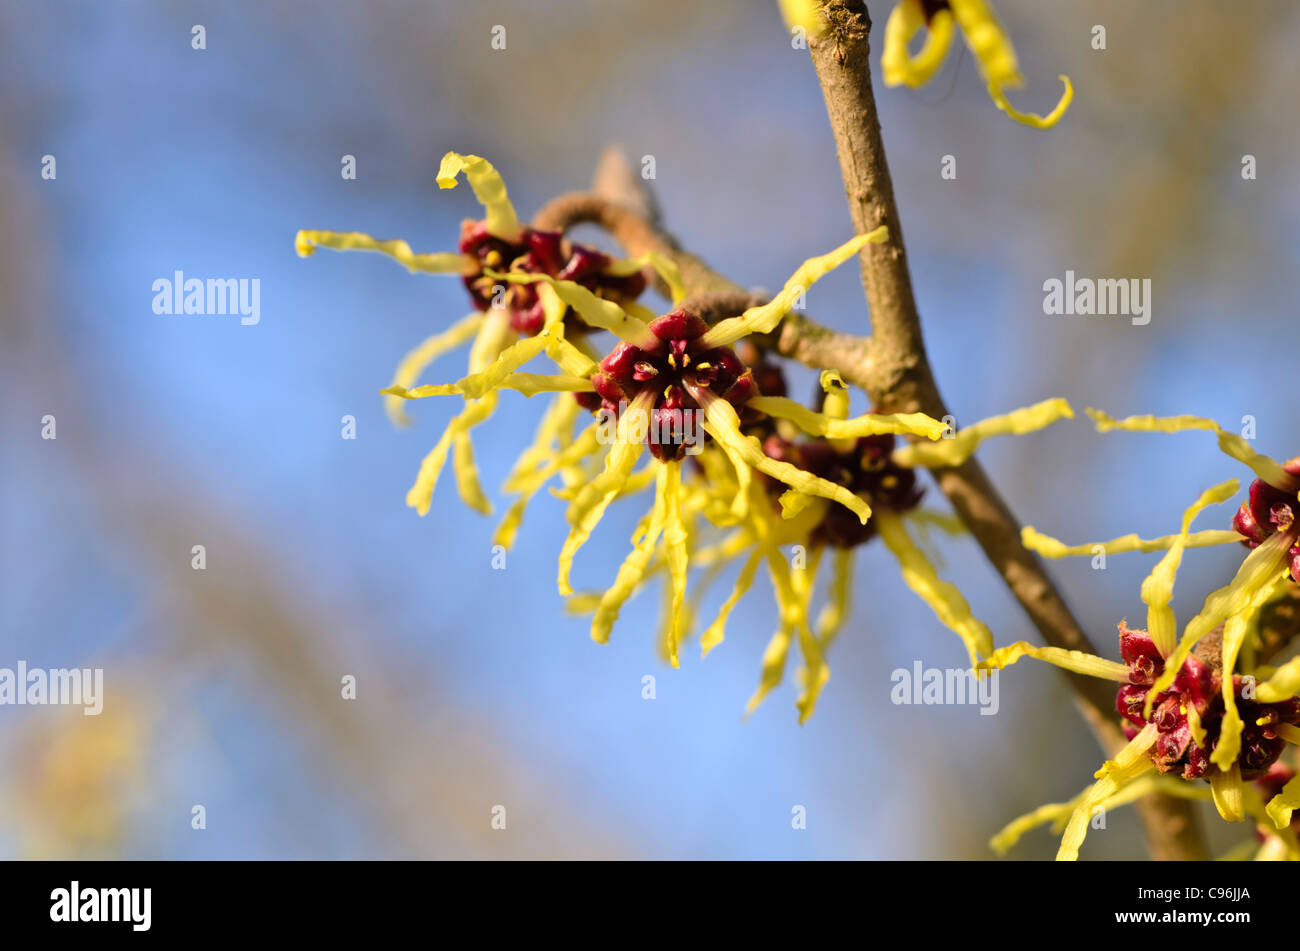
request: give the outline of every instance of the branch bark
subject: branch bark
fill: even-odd
[[[868,244],[860,254],[864,288],[870,310],[873,360],[866,387],[877,406],[884,412],[919,411],[940,419],[948,413],[928,361],[872,88],[869,54],[870,21],[862,0],[822,0],[828,31],[810,42],[811,57],[821,85],[836,146],[855,232],[861,234],[885,223],[891,232],[887,244]],[[973,459],[959,467],[932,471],[935,479],[1048,645],[1097,653],[1035,556],[1020,542],[1020,525],[978,462]],[[1204,859],[1204,841],[1191,803],[1162,796],[1141,801],[1139,808],[1151,854],[1158,859]],[[1125,743],[1115,715],[1113,688],[1102,681],[1066,674],[1076,705],[1108,755]]]

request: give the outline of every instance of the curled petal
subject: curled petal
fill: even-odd
[[[590,392],[595,388],[588,377],[558,374],[508,373],[493,381],[492,389],[506,389],[519,392],[529,397],[545,392],[555,393]],[[380,393],[401,400],[411,400],[443,395],[463,395],[473,399],[479,387],[466,385],[463,381],[449,384],[426,384],[409,390],[399,386],[389,386]]]
[[[300,257],[307,257],[313,254],[317,247],[325,247],[335,250],[359,250],[383,253],[407,267],[410,272],[473,274],[479,265],[471,256],[452,252],[414,253],[408,243],[402,239],[379,240],[360,232],[340,232],[317,230],[300,230],[296,237],[296,250]]]
[[[950,0],[949,5],[956,20],[985,80],[991,84],[1016,87],[1022,83],[1014,49],[1004,30],[985,0]]]
[[[1058,861],[1074,861],[1087,832],[1094,808],[1146,773],[1155,769],[1154,764],[1145,754],[1155,742],[1158,736],[1156,725],[1150,722],[1117,754],[1114,760],[1108,761],[1096,775],[1098,780],[1078,798],[1067,825],[1056,857]]]
[[[989,94],[995,105],[1017,123],[1037,129],[1047,129],[1056,125],[1068,110],[1073,98],[1073,87],[1069,77],[1060,74],[1059,78],[1065,87],[1057,104],[1049,113],[1042,115],[1020,111],[1012,106],[1006,97],[1002,87],[992,82],[988,85]]]
[[[818,619],[817,626],[817,634],[823,650],[827,650],[842,628],[850,613],[852,571],[854,558],[852,549],[836,549],[832,560],[832,575],[828,591],[828,600]]]
[[[1184,513],[1180,532],[1175,541],[1141,585],[1141,598],[1148,607],[1148,632],[1161,656],[1166,657],[1175,649],[1177,642],[1176,618],[1170,605],[1176,576],[1191,525],[1197,514],[1209,505],[1223,503],[1240,489],[1238,480],[1232,479],[1205,491]]]
[[[932,443],[911,445],[896,450],[893,455],[894,461],[902,466],[936,468],[957,466],[963,463],[983,441],[993,436],[1013,434],[1018,435],[1042,429],[1064,418],[1073,418],[1073,411],[1066,400],[1057,397],[1002,415],[991,417],[961,429],[951,438]]]
[[[970,606],[957,588],[939,577],[933,565],[909,535],[900,517],[889,510],[883,509],[877,512],[875,523],[882,539],[899,562],[905,582],[934,612],[941,622],[957,634],[965,645],[973,665],[993,651],[993,637],[987,626],[972,615]]]
[[[642,519],[633,537],[634,547],[618,570],[614,583],[601,597],[592,619],[591,638],[598,643],[606,643],[623,605],[643,579],[654,548],[664,528],[666,503],[664,485],[668,466],[659,468],[656,497],[652,512]]]
[[[865,414],[851,420],[813,411],[786,397],[758,396],[751,399],[745,404],[772,416],[793,421],[804,433],[829,438],[853,438],[885,434],[908,434],[921,436],[933,440],[939,439],[947,428],[945,424],[922,413],[908,413],[884,415]]]
[[[503,179],[491,164],[479,156],[448,152],[442,159],[437,176],[437,183],[441,189],[456,188],[458,174],[463,171],[476,197],[485,210],[488,233],[505,241],[516,241],[522,232],[518,217],[508,195]]]
[[[1282,790],[1269,801],[1266,808],[1266,813],[1278,830],[1289,828],[1294,810],[1300,809],[1300,775],[1293,777],[1283,786]]]
[[[1262,703],[1278,703],[1296,696],[1300,693],[1300,655],[1277,668],[1269,679],[1258,685],[1255,697]]]
[[[744,596],[753,584],[763,553],[761,548],[755,547],[743,564],[732,591],[701,638],[701,653],[706,656],[710,651],[724,640],[726,623],[734,607]]]
[[[476,311],[442,332],[433,334],[405,355],[399,363],[392,381],[392,387],[410,388],[427,367],[439,356],[467,342],[476,335],[484,323],[485,315]],[[404,426],[410,423],[404,411],[402,397],[391,395],[385,398],[385,409],[390,419],[395,425]]]
[[[891,12],[885,26],[884,43],[881,59],[882,77],[887,86],[903,85],[914,88],[921,86],[930,81],[942,65],[949,51],[953,37],[954,25],[952,14],[947,10],[938,10],[927,25],[919,0],[901,0]],[[909,45],[915,34],[926,29],[925,43],[915,57],[910,54]]]
[[[883,225],[868,233],[857,236],[829,253],[806,260],[785,284],[781,292],[768,303],[750,308],[740,315],[720,321],[699,338],[700,346],[707,348],[727,346],[750,334],[771,332],[812,285],[856,254],[868,243],[885,243],[889,236],[887,227]]]
[[[1028,656],[1076,673],[1123,683],[1128,681],[1129,669],[1126,665],[1079,651],[1047,646],[1041,647],[1022,641],[997,649],[987,659],[975,664],[976,670],[1000,670],[1010,666],[1023,657]]]
[[[1239,766],[1234,762],[1229,770],[1211,770],[1210,781],[1213,800],[1222,818],[1228,821],[1241,821],[1245,819],[1244,788]]]
[[[742,434],[739,427],[739,419],[731,403],[713,396],[706,390],[688,387],[705,410],[706,430],[722,445],[750,466],[788,485],[798,493],[836,501],[853,511],[864,525],[870,517],[872,511],[865,501],[844,487],[813,475],[790,464],[773,459],[765,454],[756,438]],[[786,514],[795,514],[791,509]]]
[[[470,401],[458,416],[450,421],[438,442],[422,462],[417,478],[406,497],[406,504],[416,509],[420,516],[427,514],[435,487],[452,445],[459,434],[464,434],[490,417],[495,410],[498,396],[493,392],[483,399]]]
[[[1103,412],[1089,408],[1084,411],[1094,420],[1098,432],[1105,433],[1114,430],[1173,433],[1191,430],[1208,430],[1217,434],[1219,447],[1224,453],[1248,466],[1260,479],[1282,491],[1289,492],[1300,491],[1300,478],[1288,473],[1274,460],[1253,450],[1245,439],[1237,434],[1225,431],[1214,420],[1188,415],[1161,417],[1150,415],[1137,415],[1118,420]]]
[[[1073,556],[1095,556],[1099,547],[1107,555],[1136,552],[1148,553],[1168,550],[1177,542],[1181,540],[1185,549],[1211,546],[1241,542],[1241,534],[1231,530],[1209,530],[1176,535],[1171,535],[1145,540],[1133,533],[1118,537],[1109,541],[1067,545],[1059,540],[1039,532],[1030,525],[1021,530],[1021,539],[1024,547],[1044,557],[1058,559]]]

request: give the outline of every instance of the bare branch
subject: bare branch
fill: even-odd
[[[871,320],[873,357],[868,390],[874,402],[884,411],[921,411],[939,419],[948,414],[928,362],[871,84],[869,53],[870,20],[862,0],[822,0],[829,30],[810,44],[812,59],[823,91],[856,234],[863,234],[884,223],[890,227],[889,243],[866,245],[860,256]],[[1049,645],[1097,654],[1037,558],[1020,543],[1020,525],[975,459],[959,467],[932,471],[939,485]],[[1139,804],[1152,857],[1189,859],[1205,857],[1204,843],[1190,803],[1161,796]],[[1105,750],[1111,754],[1125,742],[1115,715],[1113,688],[1103,682],[1067,674],[1077,705]]]

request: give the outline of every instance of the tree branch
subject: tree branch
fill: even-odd
[[[888,243],[866,245],[860,255],[864,286],[871,316],[873,359],[866,387],[876,405],[884,412],[920,411],[939,419],[948,414],[927,357],[871,84],[869,45],[870,20],[862,0],[822,0],[828,31],[810,42],[811,57],[823,91],[856,233],[863,234],[884,223],[891,230]],[[937,482],[1048,645],[1097,654],[1037,558],[1021,545],[1019,524],[977,461],[972,459],[959,467],[932,471]],[[1138,804],[1152,857],[1168,859],[1204,859],[1204,843],[1191,803],[1162,796]],[[1115,715],[1113,688],[1102,681],[1067,674],[1076,704],[1108,755],[1125,743]]]

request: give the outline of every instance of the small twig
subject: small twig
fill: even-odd
[[[885,223],[891,232],[887,244],[866,244],[860,256],[871,321],[873,362],[866,389],[882,411],[920,411],[937,418],[949,415],[928,362],[871,84],[868,38],[871,24],[862,0],[822,0],[829,31],[810,43],[811,55],[824,95],[855,230],[861,235]],[[1048,644],[1097,654],[1037,558],[1020,543],[1020,526],[978,462],[973,459],[956,468],[933,470],[935,479]],[[1157,858],[1204,859],[1204,841],[1191,803],[1160,795],[1138,803],[1152,856]],[[1077,705],[1102,746],[1111,754],[1125,742],[1115,715],[1113,688],[1101,681],[1067,674]]]

